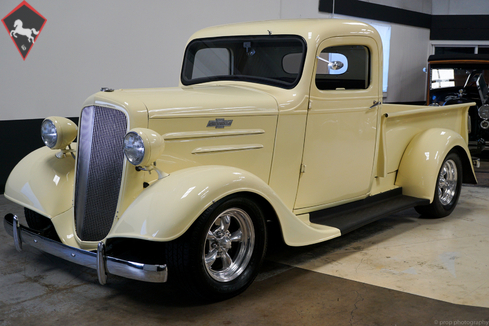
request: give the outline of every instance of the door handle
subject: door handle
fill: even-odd
[[[373,108],[382,104],[380,101],[374,101],[372,106],[369,107],[369,109],[373,109]]]

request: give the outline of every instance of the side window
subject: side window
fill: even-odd
[[[337,90],[368,89],[370,81],[370,59],[368,47],[357,45],[348,45],[346,46],[337,46],[325,48],[320,54],[318,58],[316,76],[316,87],[320,90]]]
[[[193,79],[211,76],[216,76],[231,75],[231,60],[230,51],[225,48],[204,48],[197,51],[195,55],[195,59],[192,74]]]

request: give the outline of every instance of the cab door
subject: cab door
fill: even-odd
[[[373,174],[373,169],[379,123],[379,115],[381,95],[380,48],[374,39],[367,37],[348,36],[327,39],[319,45],[316,55],[316,66],[311,83],[310,94],[310,107],[308,112],[301,175],[294,209],[314,208],[319,206],[326,207],[334,203],[349,202],[366,196],[370,190]]]

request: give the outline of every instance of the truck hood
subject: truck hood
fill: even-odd
[[[212,116],[261,115],[275,115],[278,111],[277,103],[274,97],[262,91],[253,89],[234,86],[202,86],[198,87],[188,87],[137,89],[125,90],[117,91],[137,98],[144,103],[148,111],[148,118],[155,119],[185,117]]]

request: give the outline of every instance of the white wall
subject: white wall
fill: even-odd
[[[287,18],[330,18],[331,14],[318,12],[319,0],[249,0],[245,1],[211,0],[160,1],[154,0],[137,1],[121,0],[94,1],[29,0],[29,4],[47,19],[45,26],[24,62],[4,26],[0,24],[0,120],[8,120],[41,118],[51,115],[78,116],[84,99],[104,86],[120,88],[177,86],[183,51],[188,38],[194,31],[207,26],[245,21]],[[388,101],[418,101],[424,99],[424,75],[420,72],[426,60],[429,38],[428,30],[393,24],[389,82]],[[22,0],[0,0],[0,17],[4,17],[19,4]],[[410,4],[412,0],[396,0]]]
[[[177,86],[183,51],[188,39],[193,32],[206,26],[251,20],[280,19],[280,0],[251,0],[236,2],[222,0],[150,1],[108,0],[100,1],[92,0],[74,1],[52,0],[28,0],[29,4],[47,19],[45,26],[24,62],[4,26],[0,23],[0,120],[42,118],[51,115],[78,116],[84,100],[103,86],[118,88]],[[19,4],[22,0],[0,0],[0,17],[4,17]]]
[[[429,29],[419,28],[395,24],[391,24],[392,28],[391,33],[391,47],[389,77],[389,87],[386,102],[400,102],[425,101],[426,81],[426,75],[423,71],[423,67],[427,67],[427,60],[429,55],[430,45],[429,47],[430,33]]]

